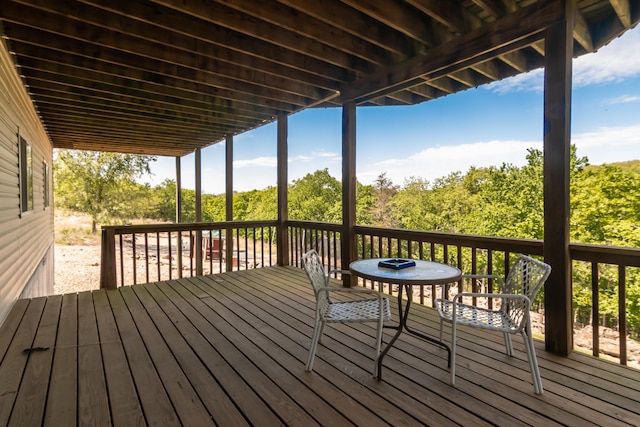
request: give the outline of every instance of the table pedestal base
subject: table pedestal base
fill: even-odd
[[[451,349],[446,343],[411,328],[407,325],[407,321],[412,298],[412,285],[398,285],[398,301],[399,323],[397,326],[384,326],[384,328],[394,329],[397,331],[389,342],[379,355],[377,361],[377,379],[382,380],[382,363],[383,359],[403,331],[404,330],[410,334],[426,340],[447,350],[448,354],[448,367],[451,368]],[[403,298],[402,300],[403,290],[406,287],[407,296],[406,305],[403,309]]]

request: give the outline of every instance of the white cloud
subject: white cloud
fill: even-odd
[[[311,156],[299,155],[297,156],[288,158],[288,163],[296,163],[300,162],[307,163],[313,160],[314,158]]]
[[[312,152],[312,157],[326,158],[330,160],[339,160],[341,159],[341,155],[337,153],[333,152],[330,152],[320,151],[318,152]]]
[[[640,29],[634,29],[628,31],[624,34],[596,52],[591,54],[587,54],[575,59],[573,63],[573,86],[576,87],[621,81],[626,78],[640,74],[640,57],[637,53],[640,46]],[[519,75],[488,85],[489,90],[499,93],[504,93],[518,91],[543,91],[544,69],[538,69],[533,71]]]
[[[526,162],[527,149],[532,148],[542,149],[542,142],[534,140],[493,140],[450,146],[442,146],[432,147],[402,156],[368,164],[357,163],[357,177],[360,182],[370,185],[383,172],[396,184],[403,184],[407,177],[420,177],[430,181],[456,171],[466,173],[471,166],[481,167],[496,166],[507,163],[522,167]],[[572,143],[577,146],[579,157],[587,156],[591,164],[598,164],[640,159],[640,123],[630,126],[602,127],[590,132],[572,134]],[[274,157],[258,157],[253,159],[234,161],[234,170],[253,167],[251,173],[243,172],[234,174],[234,190],[244,191],[276,184],[275,170],[278,160]],[[341,172],[340,162],[326,163],[327,158],[340,160],[340,156],[335,153],[323,152],[315,152],[308,155],[302,155],[289,158],[289,180],[298,179],[315,170],[329,167],[329,172],[339,180]],[[218,194],[224,192],[223,168],[207,172],[208,179],[203,181],[204,192]],[[164,165],[150,181],[151,185],[158,185],[164,178],[175,179],[174,158],[160,158],[158,162]],[[183,188],[194,188],[192,172],[183,170]],[[309,163],[317,163],[318,167],[310,169]],[[189,164],[185,164],[185,169],[190,169]]]
[[[407,177],[420,177],[430,181],[456,171],[465,172],[472,166],[485,167],[507,163],[522,165],[526,162],[527,148],[536,148],[541,149],[541,143],[536,141],[494,140],[493,141],[472,143],[452,146],[446,146],[432,147],[406,156],[402,158],[390,159],[364,166],[358,168],[358,180],[366,184],[371,184],[380,173],[386,172],[388,178],[397,184],[402,184]]]
[[[637,53],[640,46],[640,32],[637,28],[629,31],[595,53],[581,56],[574,61],[574,67],[573,80],[575,85],[580,86],[602,83],[620,81],[625,78],[635,76],[640,74],[640,57]]]
[[[618,104],[627,103],[631,103],[640,101],[640,96],[636,96],[627,95],[614,98],[610,99],[605,102],[608,104],[614,105]]]
[[[277,158],[272,156],[265,156],[263,157],[259,157],[251,159],[237,160],[233,161],[233,167],[239,169],[243,168],[256,167],[277,167]]]
[[[471,166],[482,167],[499,166],[505,163],[521,166],[526,164],[527,148],[542,149],[542,141],[506,140],[492,140],[452,146],[433,147],[399,158],[394,158],[358,167],[358,181],[370,185],[380,173],[386,172],[388,178],[396,184],[402,184],[407,177],[420,177],[430,181],[456,171],[466,173]],[[576,134],[572,135],[572,144],[576,144],[578,157],[587,156],[591,164],[598,164],[640,159],[640,124],[623,127],[603,127],[595,131]]]

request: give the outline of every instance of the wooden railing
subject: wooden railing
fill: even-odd
[[[175,279],[205,274],[209,274],[274,265],[276,261],[275,230],[276,221],[253,221],[245,222],[191,223],[127,226],[102,226],[101,288],[114,288],[119,286]]]
[[[101,287],[112,287],[145,282],[169,280],[198,275],[275,265],[277,261],[276,252],[276,221],[254,221],[248,222],[192,223],[103,227]],[[593,330],[591,347],[594,356],[605,354],[626,365],[628,360],[627,339],[630,330],[636,340],[638,331],[628,327],[628,306],[639,307],[638,295],[629,295],[628,282],[640,276],[640,249],[580,244],[571,244],[569,249],[572,261],[572,286],[581,293],[581,298],[588,298],[586,314],[574,309],[575,323],[591,324]],[[396,257],[433,260],[456,266],[466,273],[488,273],[504,277],[516,256],[525,254],[541,258],[543,241],[479,236],[362,226],[355,226],[358,258]],[[312,248],[318,250],[327,269],[342,269],[340,245],[342,226],[338,224],[303,221],[288,221],[289,264],[300,267],[302,254]],[[601,345],[601,335],[605,328],[618,331],[617,344],[614,349]],[[436,290],[422,288],[414,297],[422,304],[432,305]],[[533,308],[542,311],[544,290]],[[482,284],[471,282],[463,290],[475,290]],[[394,286],[385,285],[385,291],[393,294]],[[372,287],[373,283],[362,281],[363,285]],[[574,306],[585,307],[584,300]],[[462,289],[463,283],[458,283],[458,290]]]
[[[355,227],[359,258],[396,257],[432,260],[456,266],[467,274],[495,274],[503,277],[507,275],[509,267],[517,255],[526,254],[540,258],[543,253],[543,242],[538,240],[518,239],[360,226]],[[580,244],[571,244],[569,248],[572,261],[572,287],[587,285],[591,301],[589,321],[592,327],[592,355],[597,356],[604,354],[616,359],[622,364],[627,364],[628,358],[627,344],[628,332],[627,322],[628,316],[627,307],[640,305],[637,295],[630,296],[628,292],[627,279],[629,272],[640,267],[640,249]],[[289,221],[290,263],[299,267],[301,254],[314,247],[321,254],[326,265],[334,269],[340,269],[340,224],[315,223],[304,221]],[[604,320],[600,305],[603,281],[610,287],[609,292],[617,295],[617,306],[614,317]],[[616,348],[603,351],[600,344],[602,332],[605,326],[618,332]],[[422,288],[419,295],[414,296],[423,304],[431,305],[436,291]],[[536,311],[541,311],[543,306],[544,290],[535,304]],[[475,291],[479,283],[471,282],[466,290]],[[391,294],[394,287],[386,285],[385,290]],[[578,323],[581,317],[576,309],[575,319]],[[364,286],[373,286],[371,282],[363,281]],[[459,282],[458,291],[464,285]]]

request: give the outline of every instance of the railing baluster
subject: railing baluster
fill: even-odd
[[[144,239],[145,261],[146,281],[147,283],[150,282],[149,265],[149,248],[148,233],[144,232]]]
[[[619,342],[620,364],[625,365],[627,364],[627,343],[626,339],[627,332],[626,309],[626,270],[624,265],[618,265],[618,304]]]
[[[123,242],[123,238],[121,233],[119,236],[120,262],[120,269],[121,277],[120,286],[124,286],[125,283],[124,278],[124,259]]]
[[[194,232],[208,231],[211,241],[213,237],[212,230],[225,230],[228,236],[229,254],[241,260],[241,249],[244,250],[245,269],[249,268],[251,259],[254,267],[267,265],[265,258],[268,252],[269,265],[273,264],[273,238],[276,221],[235,223],[231,222],[151,225],[137,226],[103,226],[103,251],[114,247],[111,263],[101,274],[101,283],[108,285],[108,267],[113,269],[113,286],[132,284],[128,280],[138,283],[137,241],[144,242],[144,273],[147,281],[151,280],[149,264],[152,256],[149,246],[149,232],[155,233],[155,247],[157,262],[157,281],[168,280],[164,276],[168,268],[168,279],[173,280],[173,253],[181,253],[181,247],[174,251],[172,239],[173,233],[178,233],[178,243],[184,232],[189,232],[189,244],[193,245],[191,238]],[[542,241],[532,240],[460,235],[444,233],[356,226],[359,257],[407,257],[452,263],[465,272],[495,274],[504,277],[509,271],[511,258],[522,253],[542,257]],[[605,276],[599,264],[618,269],[617,297],[617,310],[610,314],[605,326],[617,321],[619,337],[620,364],[626,364],[628,359],[626,337],[628,330],[626,307],[628,296],[626,292],[627,282],[627,267],[640,268],[640,249],[605,246],[570,244],[571,260],[587,262],[591,264],[592,336],[593,355],[599,356],[601,350],[600,335],[603,313],[599,306],[601,298],[599,289]],[[339,242],[342,230],[340,224],[316,223],[305,221],[289,221],[287,225],[289,248],[289,263],[299,267],[302,252],[313,246],[318,249],[329,268],[338,268],[341,257]],[[125,252],[133,255],[133,264],[125,263]],[[131,236],[131,248],[124,246],[124,236]],[[493,292],[493,280],[487,280],[487,292]],[[478,291],[480,281],[472,281],[471,290]],[[385,283],[385,291],[393,296],[394,288]],[[425,303],[428,298],[425,291],[420,293],[420,302]],[[217,269],[222,273],[223,257],[221,253]],[[209,272],[213,273],[213,257],[209,257]],[[244,233],[244,248],[241,246],[240,233]],[[192,259],[189,266],[192,277],[194,267]],[[136,234],[144,233],[144,239],[138,239]],[[363,285],[375,287],[374,283],[369,284],[366,280]],[[166,235],[168,245],[161,244]],[[168,267],[161,262],[166,256]],[[437,289],[431,289],[432,300]],[[606,273],[607,281],[610,274],[607,268]],[[258,246],[255,238],[261,238]],[[103,258],[108,260],[108,256],[103,254]],[[254,254],[249,256],[250,249]]]
[[[595,356],[599,356],[600,352],[600,341],[599,337],[600,329],[599,324],[600,320],[599,301],[599,276],[598,263],[592,261],[591,266],[591,274],[592,296],[592,354]]]
[[[157,281],[161,281],[161,259],[160,238],[160,231],[156,232],[156,242],[157,250],[156,254],[157,270]]]
[[[171,240],[171,232],[168,232],[168,255],[169,275],[169,280],[172,280],[172,256],[171,245],[172,247]]]

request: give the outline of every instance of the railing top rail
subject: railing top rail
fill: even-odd
[[[491,236],[456,234],[450,233],[418,230],[398,229],[392,229],[380,227],[366,226],[355,226],[355,233],[381,236],[386,237],[417,241],[427,241],[435,243],[479,248],[484,249],[501,250],[505,250],[533,255],[543,255],[543,243],[541,240],[508,238]]]
[[[336,223],[317,222],[313,221],[299,220],[288,220],[286,224],[289,226],[299,227],[306,228],[311,228],[319,230],[328,231],[334,231],[338,232],[342,231],[342,224]]]
[[[116,235],[121,234],[128,234],[138,232],[159,232],[178,231],[201,230],[233,228],[269,227],[278,225],[276,220],[269,220],[267,221],[236,221],[214,222],[182,223],[149,224],[129,225],[108,225],[100,227],[103,230],[113,230]]]
[[[640,267],[640,249],[636,248],[629,248],[623,247],[588,244],[581,244],[573,243],[569,245],[571,257],[574,260],[585,261],[608,264],[613,264],[631,267]]]

